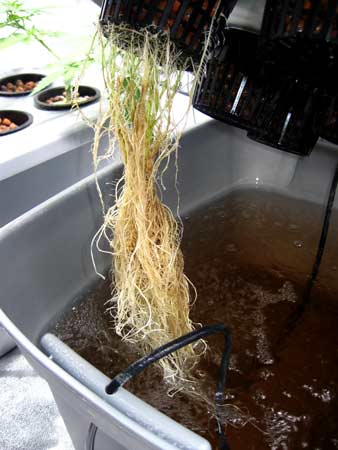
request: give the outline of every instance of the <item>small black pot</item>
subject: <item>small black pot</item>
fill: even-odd
[[[34,73],[20,73],[14,75],[5,77],[0,79],[0,86],[2,85],[6,85],[7,83],[11,83],[15,84],[18,79],[22,80],[25,83],[30,81],[37,82],[41,81],[45,76],[46,75]],[[1,91],[0,89],[0,96],[5,96],[9,97],[18,96],[24,96],[29,94],[33,91],[32,90],[21,92],[13,92]]]
[[[60,86],[62,87],[57,87],[48,89],[38,94],[34,98],[34,102],[36,107],[40,109],[52,111],[68,110],[74,107],[74,104],[49,104],[45,102],[50,98],[63,94],[65,90],[64,86]],[[93,87],[85,86],[79,86],[79,96],[88,96],[92,97],[86,101],[79,103],[79,106],[83,107],[93,103],[97,102],[101,95],[99,90]]]
[[[6,118],[14,122],[17,126],[16,128],[9,130],[5,132],[0,132],[0,137],[8,134],[17,132],[27,127],[32,124],[33,120],[33,116],[30,114],[26,112],[17,110],[0,110],[0,117],[1,119]]]

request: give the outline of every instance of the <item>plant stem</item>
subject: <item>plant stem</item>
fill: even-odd
[[[60,58],[45,42],[34,33],[32,33],[33,38],[37,41],[51,54],[58,60],[60,60]]]
[[[67,85],[65,82],[65,89],[66,99],[65,97],[66,103],[71,103],[72,99],[72,85]]]
[[[36,33],[32,31],[28,32],[24,26],[22,25],[17,24],[17,28],[23,30],[26,34],[30,35],[29,34],[38,42],[51,54],[58,60],[60,60],[60,57],[43,41]]]

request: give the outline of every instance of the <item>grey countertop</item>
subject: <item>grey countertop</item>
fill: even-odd
[[[63,421],[59,413],[47,383],[35,373],[19,350],[15,349],[0,359],[0,376],[1,380],[0,401],[1,405],[0,426],[0,450],[74,450],[73,446]]]

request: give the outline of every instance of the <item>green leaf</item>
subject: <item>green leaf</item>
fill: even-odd
[[[19,43],[26,43],[30,40],[29,39],[28,37],[20,33],[12,33],[9,37],[0,38],[0,50],[3,50]]]
[[[42,8],[31,8],[25,7],[24,1],[16,0],[0,0],[0,11],[1,19],[0,28],[10,28],[14,30],[19,31],[28,38],[37,40],[42,45],[51,53],[52,53],[56,56],[53,52],[43,40],[42,37],[47,36],[48,32],[38,28],[33,22],[33,19],[37,16],[46,13]],[[10,41],[5,45],[9,46]]]
[[[54,82],[61,77],[63,72],[60,70],[58,71],[56,71],[48,75],[41,80],[34,89],[30,95],[35,95],[40,92],[44,89],[49,85]]]

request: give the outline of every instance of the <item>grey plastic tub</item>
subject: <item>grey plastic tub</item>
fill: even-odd
[[[34,110],[32,104],[32,99],[30,97],[21,99],[15,108],[30,112],[34,117],[34,122],[32,126],[15,134],[1,137],[0,142],[0,228],[39,204],[91,174],[93,169],[91,150],[93,135],[93,130],[84,123],[76,111],[70,112],[50,112]],[[89,106],[90,117],[95,118],[97,105]],[[8,108],[14,108],[7,98]],[[102,146],[106,145],[102,141]]]
[[[56,113],[35,113],[30,106],[35,118],[35,123],[31,131],[23,130],[24,135],[2,137],[0,144],[2,155],[0,159],[0,228],[65,189],[90,175],[93,171],[93,167],[91,149],[94,131],[75,117],[76,112]],[[0,327],[0,357],[13,347],[14,343]],[[24,109],[29,109],[31,97],[18,100]],[[106,144],[106,139],[103,139],[101,145],[103,149]],[[95,116],[95,112],[92,107],[91,114]],[[10,100],[6,99],[8,105]],[[8,154],[7,159],[4,154]]]
[[[76,449],[117,450],[210,450],[210,443],[148,405],[122,388],[115,396],[107,396],[103,389],[109,379],[48,332],[51,323],[85,291],[98,280],[92,265],[90,254],[90,243],[102,220],[94,178],[88,177],[0,229],[1,295],[0,323],[17,343],[34,368],[49,383]],[[304,159],[266,147],[246,139],[244,132],[213,121],[192,130],[183,137],[179,160],[179,183],[181,210],[183,214],[220,194],[243,188],[270,188],[287,196],[306,199],[319,204],[325,201],[338,156],[333,146],[321,143],[309,158]],[[107,199],[111,189],[109,182],[120,175],[121,167],[116,164],[101,171],[99,179]],[[174,209],[177,201],[174,183],[174,171],[171,166],[166,176],[164,199]],[[103,271],[110,263],[109,257],[97,253],[96,258],[99,270]]]

